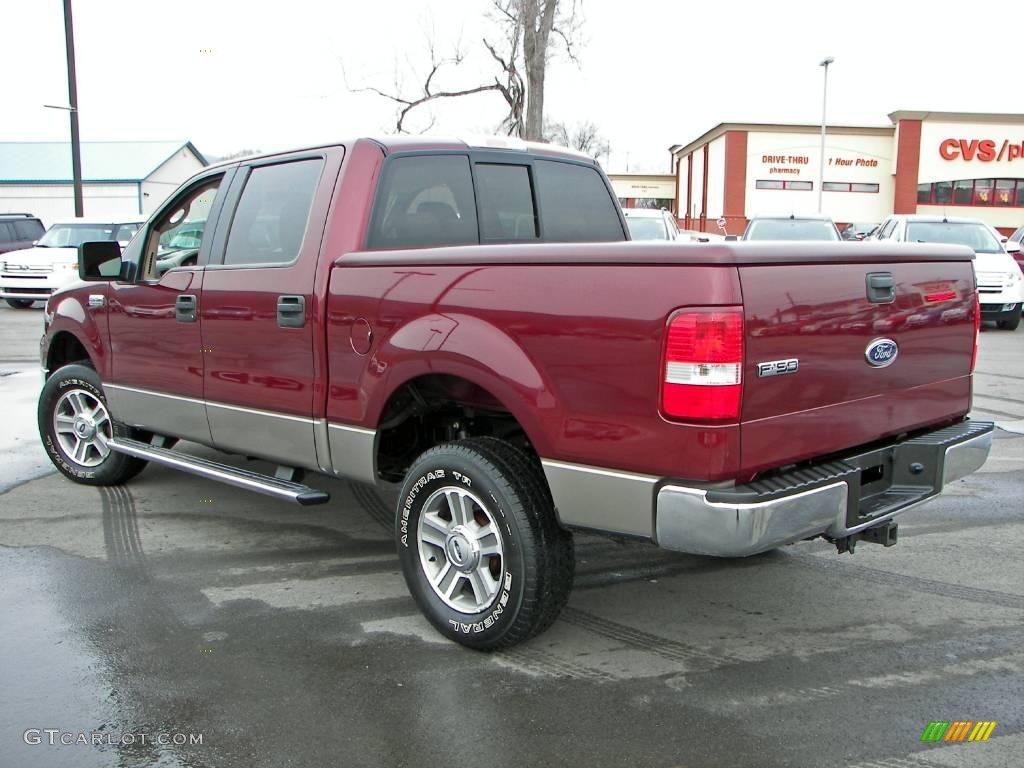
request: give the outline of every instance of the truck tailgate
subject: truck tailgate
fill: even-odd
[[[877,262],[743,265],[739,270],[744,299],[745,359],[741,438],[742,472],[750,473],[840,451],[896,434],[958,418],[970,409],[975,302],[973,269],[970,261],[900,262],[888,257]],[[894,299],[884,302],[884,290],[872,289],[873,300],[869,300],[869,274],[880,276],[871,281],[876,285],[894,284]],[[870,362],[868,348],[884,339],[896,345],[878,344]]]

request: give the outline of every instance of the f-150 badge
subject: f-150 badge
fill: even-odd
[[[768,377],[781,375],[795,373],[799,370],[799,359],[790,359],[765,362],[757,364],[757,373],[758,377]]]
[[[885,367],[893,363],[896,359],[898,355],[898,346],[895,341],[885,338],[873,340],[867,347],[865,351],[865,357],[868,363],[874,367]]]

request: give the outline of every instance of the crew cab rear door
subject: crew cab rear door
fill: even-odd
[[[313,290],[324,225],[343,150],[337,147],[241,163],[228,196],[214,244],[215,261],[206,267],[200,306],[204,363],[204,396],[214,445],[221,450],[257,456],[291,466],[318,468],[314,435],[314,394],[318,382],[314,340],[322,330],[322,315]]]

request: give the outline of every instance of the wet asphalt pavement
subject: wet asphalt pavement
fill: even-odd
[[[32,412],[24,412],[39,382],[30,356],[40,314],[0,309],[0,374],[0,395],[9,405],[0,451],[0,766],[193,766],[198,767],[487,765],[676,766],[873,766],[884,768],[1024,765],[1024,439],[1024,332],[983,334],[977,405],[1004,426],[985,470],[954,485],[943,498],[900,517],[900,544],[891,550],[861,544],[854,556],[839,556],[825,542],[807,542],[746,560],[721,560],[666,553],[646,545],[578,535],[576,584],[569,607],[550,631],[518,649],[488,656],[444,642],[418,614],[402,583],[389,535],[392,491],[325,479],[333,501],[325,507],[300,508],[153,466],[128,486],[96,490],[38,470]],[[920,743],[929,720],[998,720],[988,743]],[[102,743],[60,745],[81,735]]]

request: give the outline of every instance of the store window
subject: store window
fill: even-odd
[[[823,191],[844,192],[869,193],[879,193],[879,184],[875,183],[828,182],[823,182]],[[919,188],[919,202],[920,200],[920,186]]]
[[[973,198],[973,180],[959,180],[954,182],[953,191],[953,203],[959,205],[971,205]]]
[[[659,210],[663,208],[669,210],[672,203],[672,198],[635,198],[634,204],[634,208]]]
[[[755,183],[755,188],[761,190],[785,190],[808,191],[813,189],[813,182],[809,181],[793,181],[771,180],[757,180]]]
[[[980,179],[936,182],[918,185],[917,201],[920,205],[945,205],[1017,207],[1024,207],[1024,179],[998,179],[986,178]]]

